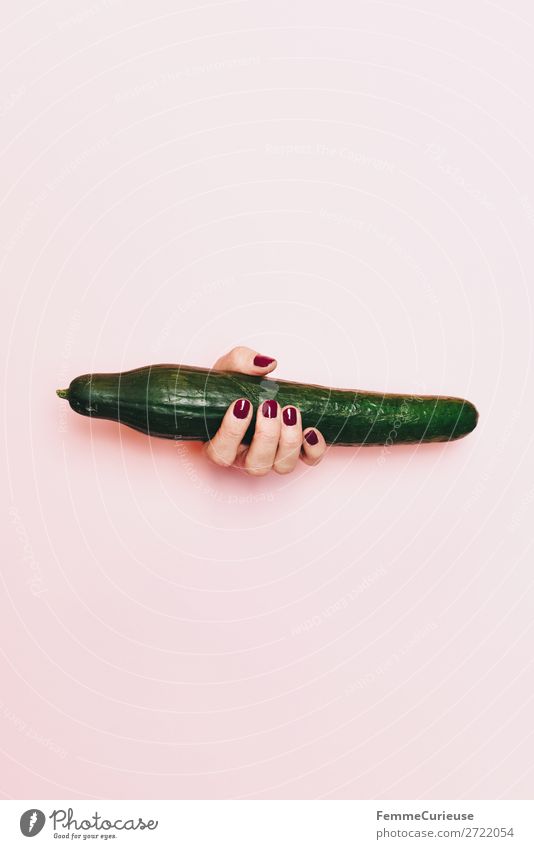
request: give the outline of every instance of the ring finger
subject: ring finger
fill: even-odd
[[[288,406],[282,409],[282,419],[280,439],[274,462],[274,471],[280,474],[286,474],[292,471],[295,467],[299,458],[302,442],[302,427],[300,411],[295,406]]]

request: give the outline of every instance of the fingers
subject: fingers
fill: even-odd
[[[228,467],[234,464],[242,468],[250,475],[259,476],[265,475],[272,469],[279,474],[286,474],[294,470],[299,457],[308,465],[316,465],[322,458],[326,450],[326,445],[322,434],[315,428],[307,428],[303,435],[300,410],[293,406],[281,408],[275,400],[265,400],[257,411],[255,430],[250,447],[243,445],[243,439],[253,417],[253,408],[248,399],[238,399],[227,410],[220,427],[215,435],[205,448],[206,454],[211,461],[220,466]]]
[[[279,443],[281,427],[281,414],[280,407],[275,400],[266,400],[261,405],[257,412],[255,432],[249,449],[244,460],[244,468],[250,475],[261,476],[267,474],[273,466]]]
[[[287,474],[295,468],[300,454],[302,443],[302,427],[300,410],[293,406],[287,406],[282,409],[280,437],[273,467],[275,472],[279,474]]]
[[[275,369],[277,364],[275,359],[264,355],[247,347],[239,346],[234,348],[226,354],[219,358],[214,365],[214,369],[240,372],[245,374],[258,375],[266,375]]]
[[[323,435],[315,428],[307,428],[304,432],[304,438],[302,442],[302,448],[301,459],[308,465],[315,465],[320,462],[326,450],[326,445]]]
[[[218,465],[227,467],[233,464],[239,451],[246,431],[251,420],[253,411],[251,403],[246,399],[237,399],[228,409],[216,434],[206,446],[205,451],[210,460]]]

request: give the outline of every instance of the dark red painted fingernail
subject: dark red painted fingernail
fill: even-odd
[[[260,355],[255,356],[253,361],[254,365],[261,368],[265,368],[274,362],[274,358],[272,358]]]
[[[251,405],[249,399],[240,399],[235,402],[233,409],[233,413],[236,418],[241,419],[245,419],[248,415]]]
[[[305,434],[305,439],[309,445],[313,445],[312,446],[317,444],[319,440],[317,435],[315,431],[311,430]]]
[[[297,422],[297,411],[295,407],[288,407],[283,410],[283,421],[285,425],[294,426]]]
[[[264,417],[269,418],[274,418],[277,416],[278,406],[277,402],[272,399],[263,402],[262,407],[262,413]]]

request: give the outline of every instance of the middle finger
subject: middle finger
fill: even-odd
[[[277,449],[280,436],[281,422],[280,408],[276,400],[270,399],[263,402],[257,412],[255,431],[245,462],[245,469],[250,474],[260,476],[268,473],[272,468]]]

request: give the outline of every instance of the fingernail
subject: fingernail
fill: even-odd
[[[253,361],[254,365],[261,368],[265,368],[273,362],[274,362],[274,358],[272,358],[260,355],[256,355]]]
[[[305,434],[305,439],[309,445],[315,445],[319,442],[318,437],[315,431],[311,430]]]
[[[248,415],[250,408],[250,401],[247,399],[240,399],[235,402],[233,409],[233,413],[236,418],[241,419],[245,419]]]
[[[277,415],[278,405],[276,401],[272,399],[263,402],[262,407],[262,413],[264,417],[269,418],[275,418]]]
[[[285,425],[295,426],[297,420],[297,411],[295,407],[288,407],[283,410],[283,421]]]

